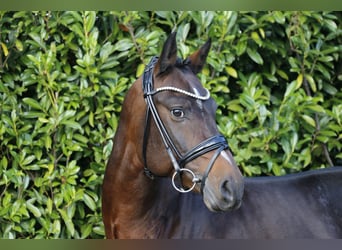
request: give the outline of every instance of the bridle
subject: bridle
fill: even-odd
[[[158,113],[152,97],[157,94],[163,91],[170,91],[177,92],[196,99],[204,101],[210,99],[210,94],[208,90],[206,95],[202,96],[177,88],[169,86],[154,89],[153,74],[153,70],[155,65],[158,60],[158,57],[153,57],[147,66],[144,71],[142,83],[144,97],[147,105],[143,143],[144,173],[153,180],[155,176],[147,166],[146,150],[148,135],[148,128],[150,124],[151,114],[157,127],[168,154],[170,158],[175,171],[172,177],[172,184],[177,191],[184,193],[189,192],[194,188],[197,183],[201,183],[201,193],[203,193],[205,182],[214,163],[217,158],[222,151],[228,148],[228,144],[225,138],[219,134],[211,137],[203,141],[199,144],[183,155],[179,151],[173,142]],[[214,150],[216,150],[210,161],[201,181],[190,169],[185,168],[186,164],[200,156]],[[186,172],[192,175],[192,180],[193,184],[190,188],[186,189],[177,186],[175,182],[176,175],[180,178],[183,172]]]

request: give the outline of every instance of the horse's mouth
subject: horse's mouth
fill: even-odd
[[[227,199],[223,197],[219,198],[209,189],[205,189],[203,193],[203,200],[206,206],[210,211],[215,212],[220,212],[231,211],[237,209],[241,206],[241,198],[237,198],[233,197],[229,199]]]
[[[215,204],[207,202],[206,201],[205,199],[204,202],[208,209],[213,212],[223,212],[230,211],[238,209],[241,205],[241,201],[239,201],[232,203],[217,203]]]

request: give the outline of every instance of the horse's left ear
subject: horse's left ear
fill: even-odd
[[[188,57],[188,59],[190,62],[190,66],[191,68],[194,73],[195,74],[199,73],[202,69],[206,61],[211,45],[211,39],[209,38],[207,42],[198,50]]]
[[[162,52],[160,56],[157,64],[155,68],[157,69],[158,74],[160,74],[166,71],[170,68],[175,65],[177,58],[177,51],[176,36],[176,32],[172,32],[168,37],[165,43],[164,43]]]

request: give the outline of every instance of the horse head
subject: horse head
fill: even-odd
[[[210,39],[198,50],[184,60],[177,57],[176,33],[172,33],[164,44],[162,52],[159,58],[153,58],[147,67],[141,81],[143,91],[146,104],[146,114],[144,130],[142,156],[145,167],[145,172],[149,177],[160,176],[172,176],[172,183],[179,192],[187,192],[192,190],[202,193],[204,202],[210,211],[225,211],[239,207],[243,194],[243,178],[234,160],[224,137],[219,134],[215,118],[217,105],[210,95],[209,91],[203,87],[196,75],[202,70],[211,46]]]

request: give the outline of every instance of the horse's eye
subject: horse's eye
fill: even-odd
[[[178,108],[175,108],[171,110],[171,114],[175,117],[177,118],[181,118],[184,117],[184,113],[182,109]]]

